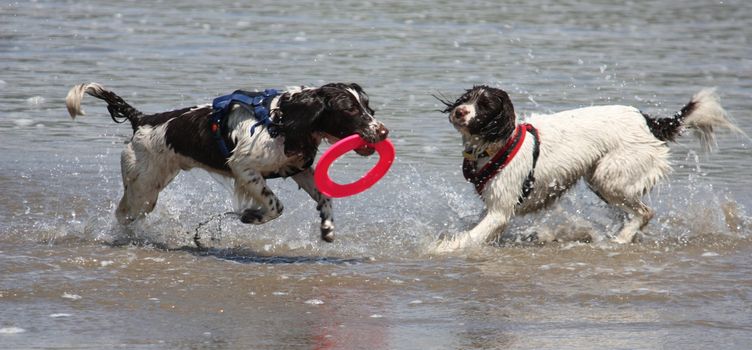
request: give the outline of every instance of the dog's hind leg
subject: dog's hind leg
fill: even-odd
[[[654,211],[642,202],[639,200],[634,201],[630,200],[620,204],[618,206],[625,210],[628,214],[623,226],[618,234],[612,240],[617,243],[623,244],[632,242],[636,234],[647,225],[654,215]]]
[[[121,154],[121,168],[124,192],[116,211],[116,217],[121,224],[127,224],[152,211],[157,203],[159,192],[167,186],[179,172],[179,168],[175,167],[161,159],[155,159],[142,149],[134,142],[130,142]]]
[[[334,235],[333,212],[331,198],[324,195],[316,188],[313,175],[313,170],[310,167],[292,177],[297,184],[310,195],[310,196],[317,204],[317,209],[320,213],[321,223],[320,227],[322,239],[328,242],[332,242],[334,239]]]
[[[242,170],[236,171],[233,168],[233,173],[235,177],[235,191],[237,197],[251,197],[259,207],[255,207],[241,208],[241,219],[242,223],[259,224],[265,223],[280,216],[284,208],[282,204],[266,184],[265,180],[262,175],[255,171],[251,170]]]
[[[618,208],[624,211],[626,215],[623,225],[616,237],[611,240],[622,244],[632,242],[636,234],[647,225],[654,215],[654,210],[648,207],[641,199],[644,193],[648,193],[657,180],[662,175],[658,174],[656,170],[652,172],[648,172],[648,176],[639,177],[636,182],[633,176],[629,182],[630,177],[626,173],[606,174],[599,172],[597,168],[594,173],[586,178],[589,188],[602,200],[612,207]],[[628,165],[624,165],[625,169],[630,169]]]

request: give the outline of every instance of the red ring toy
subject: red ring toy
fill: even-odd
[[[368,143],[357,134],[346,137],[337,142],[324,152],[317,165],[314,174],[315,183],[320,192],[327,196],[337,198],[355,195],[368,189],[381,179],[387,172],[391,166],[395,157],[395,150],[393,145],[389,139],[373,144]],[[353,183],[347,184],[339,184],[332,181],[328,174],[329,167],[338,158],[350,151],[363,147],[367,146],[376,150],[379,154],[380,158],[376,165],[361,178]]]

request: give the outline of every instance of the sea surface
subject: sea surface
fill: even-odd
[[[477,83],[508,90],[519,116],[604,104],[630,104],[654,116],[673,116],[702,87],[716,87],[724,105],[741,129],[752,135],[752,4],[748,1],[421,1],[36,1],[0,3],[0,349],[749,349],[752,343],[752,143],[746,136],[719,133],[717,151],[705,154],[690,134],[670,145],[674,172],[645,198],[657,213],[637,244],[614,245],[606,239],[620,228],[622,218],[580,184],[548,211],[514,219],[500,244],[443,256],[429,255],[426,248],[440,236],[472,228],[484,206],[461,176],[461,143],[435,96],[453,99]],[[269,181],[287,209],[282,217],[262,226],[249,226],[218,215],[232,209],[227,187],[200,170],[184,172],[162,193],[155,211],[143,221],[123,228],[112,215],[122,192],[118,155],[132,133],[128,125],[113,124],[102,101],[84,98],[86,116],[70,120],[63,101],[71,85],[99,81],[144,112],[159,112],[206,102],[236,89],[257,90],[334,82],[358,82],[368,92],[377,117],[387,125],[398,154],[391,172],[368,192],[334,201],[337,238],[332,245],[319,240],[316,206],[290,179]],[[335,180],[353,181],[377,160],[350,155],[334,164]],[[195,234],[209,249],[196,249]]]

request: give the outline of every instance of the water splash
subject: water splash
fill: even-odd
[[[447,172],[399,158],[390,173],[370,190],[357,196],[334,200],[337,239],[333,244],[321,243],[315,204],[292,180],[270,180],[270,186],[287,207],[282,216],[270,223],[258,226],[241,224],[235,215],[225,214],[233,210],[231,181],[218,180],[201,170],[184,172],[162,193],[155,211],[140,221],[125,227],[118,224],[113,214],[121,193],[116,164],[108,153],[89,161],[75,158],[72,164],[62,164],[42,173],[27,176],[25,188],[33,188],[43,181],[55,180],[46,189],[60,196],[52,199],[28,193],[23,194],[9,224],[10,236],[56,244],[75,242],[102,242],[115,245],[136,244],[171,249],[196,249],[195,236],[199,237],[200,243],[211,249],[240,249],[244,252],[265,255],[396,258],[420,256],[428,245],[443,234],[453,234],[469,229],[478,222],[485,206],[457,172]],[[646,199],[658,214],[644,231],[643,242],[660,245],[685,244],[695,238],[710,235],[744,238],[749,235],[749,212],[729,191],[719,190],[707,177],[696,152],[688,151],[681,171],[659,185]],[[607,245],[608,240],[621,226],[622,214],[606,205],[590,192],[584,184],[579,184],[548,210],[513,219],[502,239],[503,244],[523,245],[550,242],[591,242],[596,246]],[[339,166],[349,181],[353,174],[362,174],[375,160],[356,158]],[[66,182],[87,184],[85,191]]]

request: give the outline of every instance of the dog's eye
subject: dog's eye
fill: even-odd
[[[345,110],[345,111],[348,115],[352,116],[356,116],[356,115],[360,114],[360,110],[356,107],[352,107]]]

